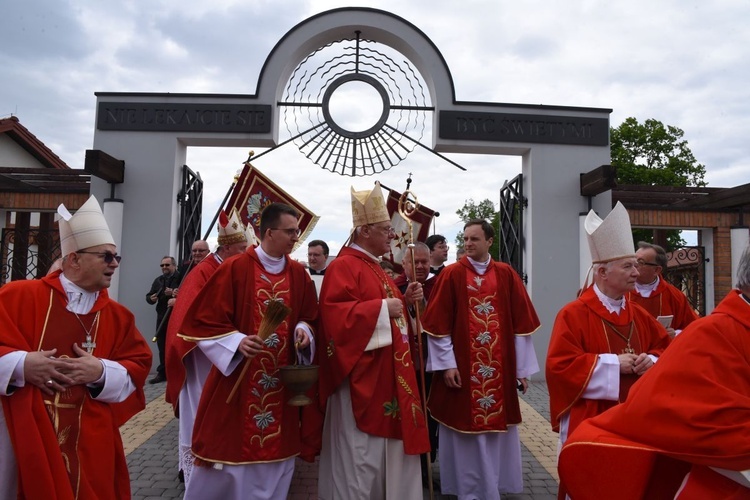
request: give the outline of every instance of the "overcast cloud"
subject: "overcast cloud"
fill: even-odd
[[[631,115],[642,121],[651,117],[682,129],[697,160],[708,168],[706,179],[711,187],[730,187],[748,182],[750,114],[750,32],[745,25],[750,16],[750,3],[745,0],[707,2],[634,0],[627,2],[575,1],[567,2],[486,0],[391,0],[355,4],[390,11],[413,23],[430,37],[448,62],[458,100],[611,108],[613,127]],[[270,50],[287,31],[308,17],[328,9],[352,5],[346,2],[287,0],[218,1],[170,0],[103,2],[96,0],[4,0],[0,8],[0,117],[14,116],[73,168],[83,168],[84,153],[93,143],[96,92],[255,93],[259,71]],[[435,228],[452,239],[460,228],[455,212],[467,198],[496,200],[503,181],[520,173],[519,158],[448,155],[468,169],[466,173],[419,149],[399,165],[376,178],[388,186],[403,189],[408,172],[413,172],[413,188],[423,203],[441,212]],[[261,158],[255,165],[322,218],[313,236],[327,239],[337,251],[350,227],[349,188],[364,189],[372,185],[373,178],[346,178],[321,170],[290,145]],[[207,223],[247,154],[245,149],[194,149],[188,151],[188,164],[206,180],[205,210]]]

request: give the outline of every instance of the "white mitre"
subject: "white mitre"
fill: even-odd
[[[80,250],[100,245],[107,244],[115,245],[115,243],[96,197],[92,195],[72,216],[64,205],[60,204],[57,211],[60,218],[58,222],[61,247],[63,257]]]
[[[603,221],[592,209],[588,214],[585,220],[584,226],[593,264],[604,263],[628,257],[635,257],[635,249],[629,216],[624,206],[619,201]]]
[[[372,190],[355,191],[352,186],[351,191],[353,229],[354,228],[367,224],[373,224],[381,222],[390,221],[391,219],[386,206],[386,202],[381,189],[380,183],[377,180]]]

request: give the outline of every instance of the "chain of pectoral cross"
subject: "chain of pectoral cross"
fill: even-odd
[[[91,333],[98,324],[100,312],[99,310],[96,314],[91,326],[89,329],[86,328],[78,314],[73,313],[78,320],[85,332],[86,333],[85,342],[81,344],[82,348],[86,349],[89,354],[93,353],[94,348],[96,348],[96,344],[95,339],[92,339]]]
[[[604,329],[606,335],[606,328],[605,324],[610,327],[612,331],[626,342],[626,347],[622,351],[623,354],[636,354],[635,350],[631,346],[631,342],[632,336],[634,331],[635,321],[631,321],[629,332],[627,337],[621,334],[616,327],[606,320],[602,319]]]

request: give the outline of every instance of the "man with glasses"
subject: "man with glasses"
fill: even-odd
[[[97,200],[92,196],[72,217],[62,204],[58,209],[63,268],[39,280],[16,281],[0,287],[0,482],[3,498],[130,498],[130,481],[118,428],[146,406],[143,387],[151,365],[152,356],[148,344],[136,328],[133,314],[123,306],[109,299],[107,289],[121,260]]]
[[[395,498],[413,499],[422,497],[419,455],[429,451],[426,416],[421,404],[410,345],[411,327],[405,316],[406,302],[393,281],[379,265],[379,258],[389,252],[391,241],[395,236],[380,185],[377,181],[373,190],[351,191],[353,223],[350,245],[344,247],[328,267],[320,296],[322,346],[325,350],[320,357],[320,398],[326,410],[319,470],[318,491],[320,499]],[[406,290],[417,302],[423,299],[421,284],[413,281]]]
[[[170,256],[164,256],[161,261],[160,265],[162,274],[154,280],[150,289],[146,296],[147,303],[152,304],[156,304],[156,311],[157,315],[155,332],[154,337],[156,339],[159,355],[159,364],[156,372],[156,376],[149,380],[150,384],[165,382],[167,379],[165,369],[165,342],[167,327],[163,322],[166,313],[168,309],[168,302],[172,297],[177,296],[175,292],[180,282],[180,277],[177,271],[176,263],[174,258]]]
[[[746,248],[739,261],[736,286],[717,306],[711,314],[692,323],[677,337],[647,376],[634,386],[623,404],[583,423],[571,436],[560,455],[559,468],[561,481],[574,498],[750,499],[750,429],[747,424],[750,408],[750,248]]]
[[[425,243],[428,247],[430,251],[430,272],[437,276],[445,267],[445,263],[448,259],[449,246],[445,237],[439,234],[433,234],[426,239]]]
[[[550,415],[553,431],[558,432],[560,448],[566,441],[568,436],[583,422],[625,401],[632,386],[653,367],[670,342],[665,329],[646,310],[628,301],[628,292],[632,291],[639,273],[636,261],[629,216],[622,203],[618,202],[603,221],[592,209],[587,216],[584,225],[593,265],[593,286],[585,287],[578,299],[564,306],[557,315],[552,330],[546,365],[546,377],[550,398]],[[566,492],[561,484],[560,497]]]
[[[179,268],[178,271],[181,280],[184,280],[188,273],[200,262],[209,255],[210,251],[208,244],[205,240],[196,240],[191,247],[191,258],[183,263]]]
[[[303,440],[306,420],[300,421],[300,408],[286,404],[289,396],[279,378],[279,367],[297,363],[311,364],[314,353],[313,325],[317,319],[317,299],[310,276],[302,265],[289,257],[300,235],[297,210],[285,204],[273,203],[262,210],[260,223],[261,245],[230,258],[220,265],[198,293],[185,315],[178,336],[194,343],[213,365],[207,377],[197,410],[192,437],[192,452],[197,461],[186,486],[185,499],[226,498],[286,498],[294,471],[295,458],[300,455],[311,460],[315,455]],[[274,301],[282,302],[292,310],[268,337],[260,339],[258,329],[269,306]],[[308,406],[302,411],[303,415],[314,408]],[[230,397],[236,384],[239,390]]]
[[[636,281],[634,290],[628,293],[628,299],[640,305],[648,311],[651,315],[664,323],[670,337],[673,338],[698,317],[684,293],[666,281],[661,274],[667,269],[667,256],[665,250],[661,246],[641,241],[636,252],[636,256],[639,275]]]

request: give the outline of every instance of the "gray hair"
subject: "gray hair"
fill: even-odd
[[[750,292],[750,246],[745,249],[740,259],[737,274],[737,288],[738,288],[744,291]]]

